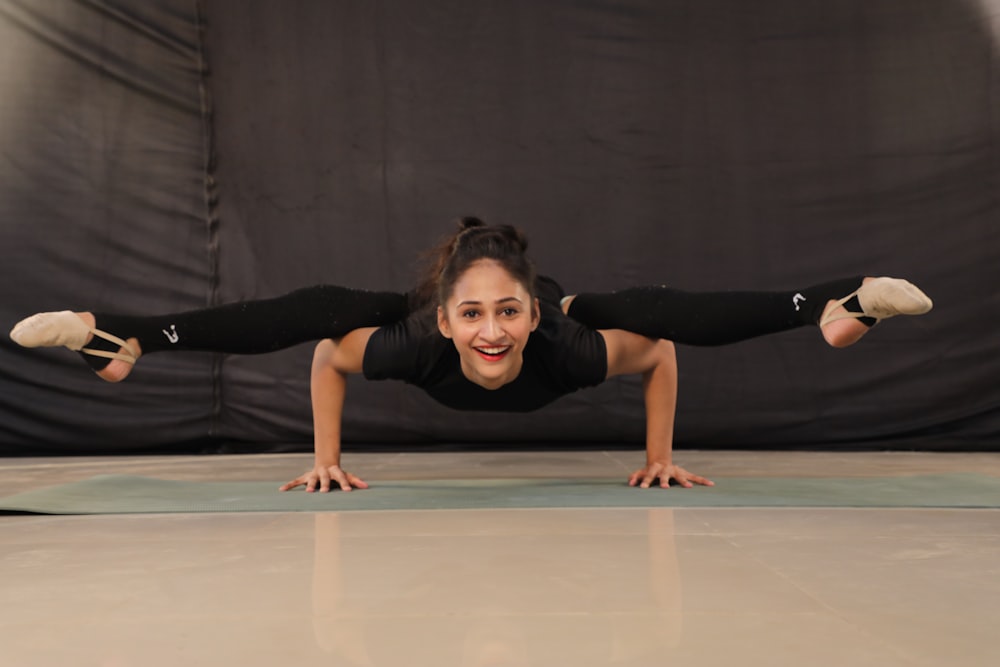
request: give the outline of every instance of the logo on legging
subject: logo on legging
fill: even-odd
[[[800,311],[799,301],[804,301],[807,299],[800,293],[796,293],[793,297],[793,303],[796,311]]]
[[[179,339],[179,335],[177,333],[174,325],[170,325],[170,332],[165,329],[161,330],[169,341],[173,344],[177,343]]]

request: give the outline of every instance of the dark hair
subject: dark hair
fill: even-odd
[[[459,230],[427,254],[428,267],[422,280],[416,291],[417,303],[423,306],[432,305],[444,305],[454,289],[455,283],[474,262],[484,259],[495,260],[535,298],[535,267],[526,255],[527,238],[520,230],[510,225],[488,225],[479,218],[464,217],[457,220]]]

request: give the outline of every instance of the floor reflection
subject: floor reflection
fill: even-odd
[[[682,598],[672,509],[646,509],[646,534],[614,535],[575,535],[555,534],[511,537],[497,534],[400,536],[387,539],[349,538],[344,522],[364,519],[360,515],[316,514],[312,586],[313,626],[317,645],[331,658],[331,664],[366,666],[409,663],[473,666],[574,664],[633,664],[643,659],[659,659],[680,641]],[[378,548],[391,551],[388,558],[375,552]]]

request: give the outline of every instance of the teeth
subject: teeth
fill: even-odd
[[[492,355],[498,355],[506,351],[509,348],[505,346],[503,347],[482,347],[477,349],[485,354]]]

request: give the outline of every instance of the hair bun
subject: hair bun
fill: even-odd
[[[471,216],[458,218],[459,231],[454,240],[453,249],[460,243],[470,243],[472,238],[488,237],[499,240],[503,243],[511,244],[521,252],[525,252],[529,244],[526,235],[519,229],[509,224],[487,225],[482,219]]]
[[[528,240],[526,235],[518,228],[511,225],[499,225],[497,228],[506,239],[514,244],[519,248],[521,252],[526,252],[528,245]]]
[[[472,228],[486,226],[486,223],[478,217],[470,216],[463,216],[457,220],[460,231],[465,231]]]
[[[491,260],[497,262],[516,280],[521,283],[529,294],[534,295],[535,269],[525,252],[528,245],[527,237],[520,229],[509,224],[497,225],[487,225],[482,219],[470,216],[453,219],[459,230],[428,255],[430,261],[425,277],[416,290],[414,301],[421,307],[429,303],[445,304],[460,276],[474,263],[481,260]]]

